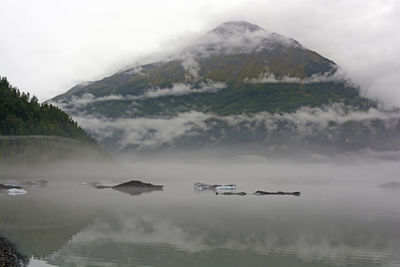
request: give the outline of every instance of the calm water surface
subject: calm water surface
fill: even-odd
[[[347,173],[345,168],[330,166],[323,172],[325,166],[317,166],[318,173],[314,172],[311,164],[303,168],[300,164],[290,172],[284,165],[274,166],[272,175],[270,166],[255,165],[237,166],[205,165],[182,166],[182,173],[178,164],[155,166],[150,164],[131,167],[138,171],[129,177],[105,173],[103,177],[76,176],[69,179],[65,174],[62,178],[43,177],[50,181],[47,187],[29,187],[26,195],[16,196],[0,193],[0,233],[16,244],[22,252],[32,258],[31,266],[49,264],[59,266],[267,266],[400,266],[400,204],[400,191],[380,189],[376,187],[378,180],[372,179],[378,175],[372,172],[361,182],[352,178],[361,178],[362,166]],[[253,192],[259,190],[301,191],[301,196],[220,196],[210,191],[194,192],[193,183],[200,180],[209,183],[237,183],[239,191]],[[165,185],[165,190],[133,195],[110,189],[99,190],[81,184],[82,182],[109,179],[119,183],[129,179],[138,178],[149,182]],[[12,179],[27,179],[44,178],[35,176]],[[332,181],[337,174],[342,178]]]

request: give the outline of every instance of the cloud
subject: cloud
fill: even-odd
[[[136,96],[129,95],[125,96],[119,95],[111,95],[100,97],[95,97],[93,94],[87,93],[81,96],[72,95],[71,97],[66,100],[58,101],[48,101],[47,103],[58,107],[64,111],[71,114],[80,113],[86,113],[80,110],[90,104],[101,102],[112,101],[132,101],[132,105],[135,105],[135,100],[140,99]]]
[[[64,100],[56,102],[53,101],[47,102],[60,108],[69,113],[73,114],[79,112],[81,108],[94,103],[110,101],[132,101],[132,105],[138,105],[135,101],[143,99],[152,98],[162,97],[167,96],[179,96],[191,94],[214,93],[224,88],[226,88],[226,84],[221,82],[216,82],[208,80],[200,83],[198,85],[194,85],[186,83],[179,83],[173,84],[171,88],[160,88],[158,87],[147,90],[144,94],[140,95],[110,95],[99,97],[94,96],[93,94],[87,93],[81,96],[72,95],[72,96]]]
[[[303,78],[289,76],[285,76],[277,78],[274,74],[267,71],[261,74],[256,78],[245,78],[243,82],[256,84],[259,83],[294,83],[307,84],[311,83],[334,82],[341,82],[349,84],[353,86],[357,86],[355,84],[347,74],[343,72],[343,70],[334,66],[336,70],[333,74],[331,72],[327,72],[322,74],[314,74],[309,77]]]
[[[177,116],[170,118],[138,118],[112,119],[108,119],[90,116],[88,117],[74,117],[80,125],[92,133],[100,142],[104,142],[109,138],[117,138],[117,146],[116,150],[120,150],[128,145],[132,145],[136,146],[140,149],[156,149],[165,144],[172,143],[174,139],[185,134],[189,134],[192,129],[202,129],[206,128],[205,120],[211,116],[202,113],[196,112],[179,113]]]
[[[129,70],[124,70],[123,73],[127,75],[136,75],[134,74],[140,75],[144,75],[143,71],[143,67],[139,65],[134,67],[127,69]]]
[[[367,97],[380,101],[387,105],[400,107],[400,93],[398,79],[400,71],[400,52],[397,48],[400,44],[400,35],[395,33],[399,31],[400,19],[398,15],[400,11],[400,2],[391,0],[387,1],[372,0],[367,3],[360,0],[350,1],[337,1],[326,3],[316,0],[305,1],[301,0],[282,1],[278,3],[270,1],[262,2],[252,2],[252,8],[247,9],[238,7],[229,12],[228,19],[234,19],[239,17],[250,21],[271,30],[298,40],[306,47],[332,60],[343,69],[356,84],[360,85],[362,94]],[[216,18],[214,24],[222,20]]]
[[[248,122],[253,122],[259,125],[264,125],[266,129],[276,129],[278,124],[281,122],[288,122],[295,131],[298,134],[302,137],[312,136],[328,129],[333,132],[334,128],[329,126],[333,123],[340,125],[350,122],[368,122],[372,120],[380,120],[384,122],[387,129],[393,129],[398,123],[400,119],[400,112],[387,112],[372,108],[367,111],[356,111],[342,104],[334,104],[320,108],[302,107],[295,112],[278,114],[270,114],[266,112],[261,112],[251,116],[243,115],[229,116],[225,118],[232,126]]]
[[[196,58],[206,58],[218,54],[227,54],[248,53],[265,49],[272,49],[278,45],[301,47],[301,45],[294,40],[276,33],[271,33],[255,25],[252,25],[246,22],[234,22],[232,23],[225,23],[213,30],[198,38],[193,39],[182,48],[184,56],[179,56],[182,52],[178,53],[177,57],[186,60]],[[254,26],[258,28],[251,29]]]
[[[194,56],[188,53],[187,53],[180,57],[180,58],[182,66],[185,72],[185,79],[188,81],[193,81],[195,82],[199,80],[200,79],[200,75],[199,72],[200,67],[199,63],[195,60]]]
[[[400,71],[399,50],[400,45],[399,24],[400,2],[393,0],[383,1],[341,0],[328,2],[317,0],[298,0],[266,1],[251,0],[227,1],[212,1],[208,0],[189,3],[178,1],[143,3],[121,0],[116,3],[103,0],[85,2],[73,0],[60,4],[47,0],[32,3],[28,1],[21,4],[14,1],[5,0],[0,11],[0,32],[7,37],[0,45],[0,74],[8,77],[11,82],[22,90],[38,95],[40,100],[45,100],[64,92],[79,82],[89,80],[97,80],[129,65],[156,60],[166,54],[171,54],[193,42],[193,35],[197,38],[223,22],[233,20],[245,20],[258,25],[271,32],[276,32],[295,39],[305,46],[334,61],[359,85],[366,96],[379,100],[389,105],[400,107],[400,93],[398,79]],[[133,17],[131,10],[139,10]],[[142,23],[147,20],[152,17],[151,23]],[[227,42],[238,43],[233,38]],[[155,11],[154,4],[159,7]],[[104,20],[105,15],[110,19]],[[27,20],[20,20],[21,16]]]
[[[140,98],[152,98],[164,96],[178,96],[191,94],[208,93],[214,93],[226,87],[226,83],[218,82],[208,81],[200,83],[199,88],[194,88],[191,84],[179,83],[175,84],[170,88],[159,88],[147,91],[143,96],[140,96]]]
[[[293,138],[302,139],[322,135],[333,140],[341,130],[341,126],[350,122],[355,122],[359,123],[373,134],[377,129],[371,122],[375,120],[381,120],[386,130],[392,130],[399,126],[400,115],[398,111],[389,112],[372,108],[367,111],[357,111],[340,103],[320,108],[303,107],[292,113],[272,114],[265,112],[261,112],[251,115],[243,115],[220,116],[198,112],[190,112],[180,113],[172,117],[151,117],[112,119],[90,116],[74,116],[79,124],[91,133],[102,143],[107,143],[107,140],[118,140],[116,150],[121,150],[126,146],[131,145],[139,149],[157,149],[165,145],[174,146],[176,142],[188,137],[203,137],[215,144],[225,139],[224,131],[236,131],[262,131],[266,139],[272,134],[277,134],[283,124]],[[226,129],[216,135],[212,132],[217,129]]]

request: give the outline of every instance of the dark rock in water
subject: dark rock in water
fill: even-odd
[[[0,190],[4,190],[13,189],[13,188],[16,189],[22,189],[22,187],[20,186],[8,185],[0,184]]]
[[[104,184],[96,182],[92,183],[87,183],[97,189],[100,189],[111,188],[134,196],[154,191],[163,190],[164,185],[156,185],[149,183],[145,183],[141,181],[137,180],[134,180],[116,185]]]
[[[253,194],[258,195],[289,195],[300,196],[300,192],[296,191],[297,192],[285,192],[281,191],[273,192],[261,191],[257,191]]]
[[[112,187],[114,189],[128,187],[140,188],[157,189],[161,189],[165,186],[160,185],[156,185],[149,183],[145,183],[138,180],[133,180],[128,182],[122,183]]]
[[[134,196],[140,195],[144,193],[148,193],[154,191],[158,191],[163,190],[164,185],[156,185],[149,183],[145,183],[138,180],[134,180],[114,186],[111,187],[112,189],[120,191],[128,194]]]
[[[243,196],[248,194],[245,192],[216,192],[216,195],[236,195]]]
[[[18,267],[27,266],[29,262],[29,261],[28,257],[19,253],[14,245],[6,239],[0,236],[0,266],[14,267]]]
[[[394,181],[390,181],[390,182],[379,184],[378,187],[388,189],[400,189],[400,182]]]

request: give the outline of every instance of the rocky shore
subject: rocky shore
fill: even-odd
[[[26,256],[19,253],[14,244],[13,244],[6,239],[0,236],[0,266],[3,267],[18,267],[27,266],[29,262],[29,260]]]

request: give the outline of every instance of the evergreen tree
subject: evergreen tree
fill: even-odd
[[[0,135],[53,135],[71,138],[92,143],[97,142],[81,128],[77,124],[70,116],[55,106],[47,104],[40,104],[35,96],[31,97],[29,93],[22,93],[16,88],[10,85],[6,77],[0,77]]]

